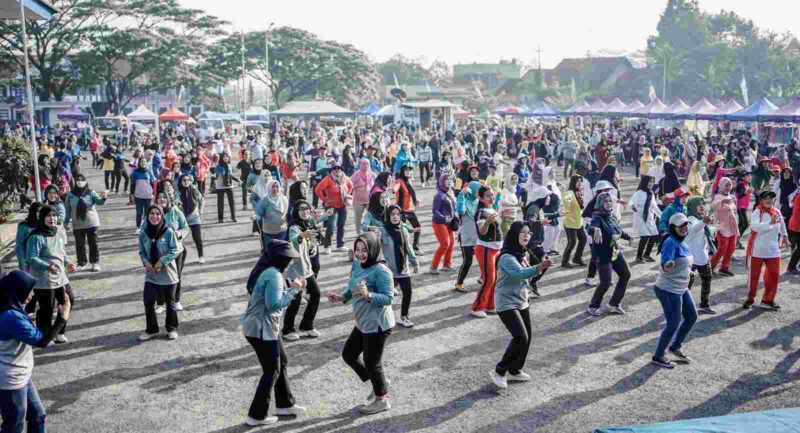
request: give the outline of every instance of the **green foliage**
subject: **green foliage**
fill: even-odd
[[[398,84],[402,85],[413,84],[423,81],[432,79],[431,72],[423,66],[421,57],[416,59],[404,56],[398,53],[394,55],[386,61],[377,65],[377,70],[382,76],[386,85],[394,86],[394,77],[397,77]]]
[[[30,142],[18,137],[6,137],[0,139],[0,223],[4,223],[13,219],[18,187],[27,182],[32,172],[32,151]]]

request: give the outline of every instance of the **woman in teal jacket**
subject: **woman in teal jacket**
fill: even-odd
[[[401,318],[398,322],[401,326],[409,328],[415,326],[409,317],[409,312],[412,295],[411,273],[419,274],[419,264],[412,245],[411,234],[414,228],[409,224],[402,221],[402,209],[396,205],[391,205],[386,209],[384,223],[380,229],[381,241],[383,256],[387,265],[392,272],[395,285],[400,287],[403,294],[401,306]]]
[[[530,376],[522,370],[525,362],[530,344],[531,332],[527,286],[529,279],[541,274],[553,264],[549,259],[544,259],[535,267],[528,266],[527,247],[531,237],[531,232],[527,222],[517,221],[510,226],[498,259],[498,275],[495,291],[495,307],[499,317],[513,337],[501,360],[490,374],[493,381],[498,388],[506,389],[508,380],[521,382],[530,380]]]
[[[21,270],[27,270],[26,243],[31,231],[35,229],[38,223],[38,214],[43,205],[41,202],[34,202],[29,206],[27,217],[18,224],[15,241],[15,251],[18,262],[18,268]]]
[[[187,255],[187,251],[183,244],[183,240],[189,236],[190,230],[187,220],[179,206],[174,202],[174,189],[170,180],[163,180],[159,185],[159,192],[157,196],[157,203],[161,206],[164,211],[164,221],[167,226],[171,228],[175,235],[178,248],[178,253],[176,259],[176,264],[178,276],[178,281],[175,292],[175,305],[177,311],[182,311],[184,306],[180,303],[181,295],[181,285],[182,273]],[[159,296],[156,312],[161,314],[165,300]]]
[[[138,337],[140,341],[146,341],[158,334],[159,328],[155,308],[156,301],[159,296],[163,296],[167,307],[165,325],[169,339],[173,340],[177,339],[178,318],[174,298],[176,286],[179,280],[176,261],[178,250],[178,243],[175,233],[165,221],[163,209],[157,205],[152,205],[147,208],[145,215],[145,221],[139,236],[139,255],[145,269],[144,302],[146,321],[146,331]]]
[[[271,240],[265,247],[265,252],[251,272],[247,284],[249,295],[248,305],[241,321],[243,332],[249,344],[253,347],[263,371],[245,421],[247,425],[254,426],[277,423],[278,418],[274,416],[267,416],[270,403],[270,395],[274,387],[276,402],[276,415],[298,415],[304,413],[307,409],[296,405],[290,389],[287,371],[288,357],[281,341],[281,327],[285,310],[306,286],[306,280],[302,277],[294,278],[287,289],[283,274],[293,259],[298,258],[298,254],[287,241],[280,240]]]
[[[73,232],[76,242],[76,251],[78,266],[78,270],[90,270],[96,272],[100,272],[99,259],[99,250],[97,242],[97,231],[100,225],[100,220],[96,207],[105,205],[106,197],[105,192],[97,193],[88,186],[86,179],[81,173],[75,176],[75,184],[67,196],[65,225],[69,225],[71,221]],[[87,242],[89,251],[88,262],[87,261],[86,248]]]
[[[382,358],[386,342],[395,325],[395,320],[392,305],[394,299],[392,273],[386,265],[378,261],[381,251],[380,242],[374,233],[369,232],[360,234],[354,244],[354,253],[356,260],[352,263],[350,279],[347,289],[341,294],[329,292],[328,297],[331,302],[352,303],[356,324],[345,344],[342,355],[343,359],[355,372],[363,382],[371,381],[372,391],[369,398],[369,404],[358,407],[362,413],[371,414],[387,410],[391,407],[388,397],[388,384],[384,375],[382,365]]]

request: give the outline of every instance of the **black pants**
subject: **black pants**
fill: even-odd
[[[317,278],[321,266],[320,263],[320,254],[316,254],[310,257],[310,259],[313,273],[314,273],[315,278]]]
[[[507,347],[501,360],[496,366],[495,370],[499,375],[504,375],[508,372],[514,375],[518,374],[524,366],[529,349],[531,338],[531,325],[529,312],[528,308],[520,310],[515,309],[498,312],[499,317],[506,328],[512,336],[512,339]]]
[[[264,340],[252,337],[246,337],[256,354],[262,369],[262,374],[248,412],[248,416],[257,420],[262,420],[267,417],[270,401],[270,395],[274,387],[276,402],[276,408],[288,408],[293,406],[295,401],[290,389],[286,368],[288,364],[288,357],[280,339],[274,340]]]
[[[204,180],[200,181],[199,179],[197,182],[197,185],[198,189],[201,193],[201,194],[205,195],[206,191],[206,181]]]
[[[602,302],[604,295],[611,285],[612,271],[617,274],[618,280],[613,294],[608,304],[614,306],[619,306],[625,294],[631,275],[628,264],[622,254],[618,254],[617,258],[612,263],[597,263],[596,265],[600,280],[599,284],[596,288],[590,304],[590,308],[599,308]]]
[[[798,263],[800,263],[800,232],[795,232],[788,229],[788,238],[791,244],[792,250],[792,254],[788,266],[787,271],[793,271],[797,270]]]
[[[653,248],[656,244],[658,240],[659,236],[641,236],[638,245],[637,254],[636,258],[640,260],[646,257],[650,257]]]
[[[120,190],[121,181],[124,177],[125,181],[125,185],[123,191],[128,191],[129,187],[129,176],[125,170],[115,170],[113,174],[112,187],[117,194]]]
[[[701,300],[700,307],[709,307],[709,298],[711,289],[712,273],[711,266],[710,263],[702,266],[693,265],[691,270],[699,274],[701,281]],[[688,287],[691,291],[695,280],[695,276],[693,272],[690,276]]]
[[[314,322],[319,306],[321,293],[314,275],[306,278],[307,284],[306,291],[309,295],[309,299],[299,326],[299,331],[309,331],[314,329]],[[290,304],[285,313],[284,320],[284,324],[282,332],[285,335],[295,332],[295,328],[294,324],[296,316],[301,306],[302,294],[298,293]]]
[[[412,286],[410,277],[406,276],[407,277],[394,277],[394,284],[400,287],[403,295],[401,306],[401,317],[408,317],[412,296]]]
[[[181,291],[182,271],[185,264],[187,253],[185,247],[182,252],[177,256],[176,260],[176,264],[179,281],[176,285],[174,296],[175,303],[180,302],[181,295]],[[166,300],[163,292],[160,292],[157,298],[157,304],[162,307],[165,304]]]
[[[232,188],[223,188],[216,191],[217,196],[218,214],[218,221],[221,222],[223,221],[224,209],[224,196],[227,196],[228,204],[230,208],[231,218],[234,222],[236,219],[234,197]]]
[[[471,267],[473,261],[474,253],[474,246],[463,247],[462,245],[461,249],[462,253],[462,262],[460,267],[458,276],[456,285],[462,285],[464,282]]]
[[[747,216],[747,209],[737,209],[738,221],[738,227],[740,238],[741,239],[746,230],[749,228],[749,222]]]
[[[403,219],[411,224],[414,229],[417,229],[421,227],[420,223],[415,212],[403,212]],[[421,232],[416,230],[413,234],[413,249],[417,252],[419,249],[419,244]]]
[[[34,289],[34,299],[38,304],[38,309],[36,312],[36,320],[37,326],[45,336],[50,332],[54,322],[52,317],[57,305],[63,305],[65,302],[65,296],[69,298],[74,309],[74,296],[70,285],[68,285],[53,289]],[[59,334],[63,335],[66,330],[66,324]]]
[[[597,266],[594,254],[594,250],[590,244],[590,260],[588,265],[587,276],[588,279],[592,279],[596,276],[597,272]]]
[[[159,332],[159,327],[155,307],[156,301],[160,295],[166,300],[166,314],[165,325],[167,332],[175,331],[178,327],[178,317],[174,298],[176,285],[159,285],[149,282],[145,282],[144,289],[143,300],[145,308],[146,322],[146,332],[149,334],[155,334]]]
[[[87,264],[86,244],[88,239],[89,255],[89,259],[88,263],[99,263],[99,253],[97,241],[97,227],[92,228],[80,229],[74,229],[73,232],[76,242],[76,252],[78,265],[83,266]]]
[[[342,358],[354,371],[358,375],[362,382],[370,381],[372,385],[375,396],[385,396],[388,392],[388,388],[382,366],[382,358],[387,339],[391,334],[392,330],[380,330],[375,333],[361,333],[355,326],[344,346],[342,354]],[[359,357],[363,352],[363,360]]]
[[[112,190],[114,184],[114,180],[113,175],[114,174],[113,170],[105,170],[104,173],[105,189],[108,190]]]
[[[565,228],[567,236],[567,245],[563,255],[562,262],[566,264],[570,261],[570,257],[574,248],[575,251],[574,258],[571,260],[575,263],[580,262],[587,242],[587,237],[585,229],[582,227],[577,229]]]
[[[198,257],[204,257],[203,252],[203,248],[202,233],[201,224],[194,225],[189,225],[193,241],[197,250]]]
[[[419,162],[420,180],[423,183],[428,181],[431,177],[431,163],[429,162]]]
[[[542,246],[538,241],[533,242],[529,242],[527,248],[530,260],[530,266],[534,267],[541,263],[545,256],[547,255]],[[547,268],[529,280],[529,284],[533,287],[535,287],[539,280],[547,273]]]
[[[319,203],[319,197],[316,193],[312,193],[312,204],[314,208],[317,208]],[[319,180],[313,179],[310,180],[309,190],[313,192],[315,190],[316,186],[319,182]]]

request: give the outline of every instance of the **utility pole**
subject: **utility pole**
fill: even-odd
[[[242,116],[242,121],[246,120],[245,119],[245,102],[246,98],[245,79],[245,39],[244,30],[241,33],[241,68],[242,84],[240,102],[240,109]]]
[[[267,115],[268,120],[270,115],[271,97],[271,77],[269,65],[269,37],[271,30],[274,25],[274,22],[271,22],[265,34],[265,59],[266,65],[267,87],[267,103],[266,105]]]
[[[668,54],[664,53],[664,66],[663,77],[662,98],[662,102],[666,103],[666,94],[667,72],[667,55]]]
[[[538,64],[538,69],[541,70],[541,49],[539,44],[537,42],[537,48]]]

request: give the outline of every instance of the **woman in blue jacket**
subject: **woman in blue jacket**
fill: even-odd
[[[528,266],[527,247],[531,237],[531,232],[527,222],[517,221],[512,224],[506,236],[498,261],[498,277],[495,290],[495,307],[499,317],[513,337],[501,360],[490,374],[495,385],[502,389],[507,388],[507,381],[530,381],[530,375],[522,371],[530,345],[531,331],[528,297],[528,280],[540,274],[552,265],[551,259],[545,258],[535,267]]]
[[[29,432],[45,432],[46,412],[31,377],[34,365],[32,346],[47,347],[64,327],[71,315],[71,303],[68,298],[58,308],[58,316],[54,325],[46,333],[36,327],[25,311],[25,306],[36,283],[36,279],[24,271],[16,270],[0,279],[0,420],[0,432],[24,432],[26,420]]]
[[[350,278],[347,289],[341,294],[329,291],[328,299],[333,302],[352,303],[356,324],[345,344],[342,355],[343,359],[355,372],[363,382],[371,381],[372,391],[368,398],[368,404],[359,407],[360,413],[371,414],[391,409],[391,405],[388,398],[388,384],[383,372],[382,357],[387,340],[395,325],[395,320],[392,305],[394,299],[392,273],[388,267],[379,261],[381,249],[379,239],[372,232],[365,232],[358,236],[354,244],[355,259],[352,265]]]
[[[148,166],[147,158],[140,158],[137,162],[137,168],[131,172],[130,193],[130,201],[135,202],[136,212],[136,233],[140,235],[140,229],[145,211],[152,203],[155,192],[155,187],[156,179],[150,166]]]
[[[146,318],[146,331],[138,337],[140,341],[146,341],[158,334],[159,329],[155,306],[158,297],[162,296],[166,302],[166,318],[165,325],[169,339],[174,340],[178,338],[178,317],[174,299],[176,286],[179,280],[176,261],[179,251],[175,233],[164,220],[164,211],[159,205],[150,205],[146,211],[147,216],[139,237],[139,255],[145,270],[145,281],[143,298]]]
[[[597,198],[589,229],[589,233],[593,240],[593,259],[600,277],[600,282],[594,293],[587,311],[591,316],[599,316],[601,303],[606,292],[611,285],[612,270],[617,274],[618,280],[613,294],[608,304],[610,312],[614,314],[626,314],[621,303],[626,291],[628,282],[631,275],[629,267],[623,255],[619,250],[620,238],[631,242],[632,238],[623,230],[613,214],[613,208],[614,200],[610,193],[600,193]]]

